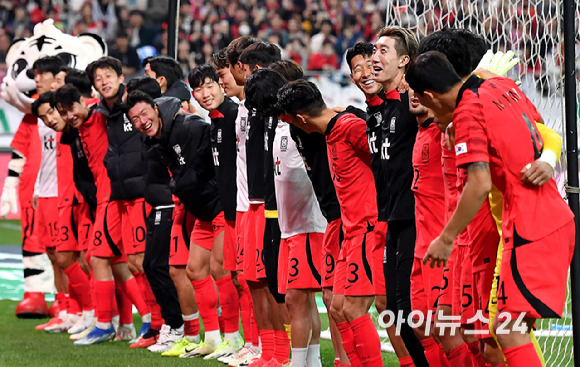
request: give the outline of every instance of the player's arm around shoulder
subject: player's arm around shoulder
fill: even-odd
[[[536,122],[535,125],[537,130],[541,136],[544,143],[541,156],[536,160],[527,164],[520,172],[522,174],[521,181],[525,183],[527,182],[536,185],[542,185],[549,181],[553,177],[555,166],[561,156],[562,140],[558,133],[540,122]]]

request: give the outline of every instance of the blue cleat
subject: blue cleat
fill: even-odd
[[[78,340],[74,342],[74,345],[91,345],[109,341],[114,339],[116,334],[112,325],[109,329],[105,330],[96,327],[84,338]]]
[[[150,330],[151,324],[150,322],[144,322],[141,327],[138,335],[136,339],[134,340],[138,340]]]

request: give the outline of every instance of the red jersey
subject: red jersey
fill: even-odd
[[[570,222],[574,218],[572,213],[560,195],[553,179],[541,186],[521,182],[520,169],[540,157],[543,146],[542,138],[536,129],[534,121],[539,115],[535,107],[513,81],[507,78],[493,78],[485,81],[473,76],[465,82],[458,95],[457,107],[453,115],[455,138],[456,165],[460,166],[475,162],[488,162],[490,167],[492,182],[501,192],[504,199],[503,212],[503,235],[506,240],[513,237],[515,227],[520,238],[530,241],[535,241],[545,237]],[[506,249],[514,245],[506,241]]]
[[[61,143],[62,132],[57,132],[56,153],[57,183],[58,187],[58,207],[71,206],[73,203],[76,192],[76,188],[73,177],[73,160],[70,145],[64,144]]]
[[[375,225],[378,215],[373,173],[370,167],[371,158],[367,138],[365,121],[349,113],[341,113],[334,117],[329,123],[325,132],[327,144],[328,156],[330,169],[337,196],[341,209],[343,228],[346,239],[362,234],[368,231]]]
[[[107,170],[104,164],[104,158],[108,149],[108,142],[106,126],[106,117],[102,114],[93,112],[89,117],[79,128],[79,135],[83,145],[83,149],[87,158],[89,166],[94,177],[97,190],[97,204],[105,203],[110,200],[111,190],[110,180],[107,173]]]
[[[461,194],[462,182],[458,177],[458,172],[455,160],[456,160],[454,151],[445,147],[445,134],[441,132],[441,147],[442,151],[441,155],[442,163],[446,211],[445,220],[445,224],[449,221],[457,206],[459,198]],[[458,246],[466,246],[469,242],[467,231],[463,231],[458,237],[455,242]]]
[[[414,173],[412,188],[415,198],[415,218],[417,235],[415,249],[415,257],[423,258],[432,240],[440,234],[445,224],[445,201],[443,175],[441,167],[441,133],[434,121],[430,119],[423,123],[419,128],[413,149],[412,158]]]
[[[22,172],[20,176],[19,189],[19,198],[21,207],[30,207],[30,202],[34,192],[34,188],[41,162],[42,156],[42,148],[38,130],[38,121],[37,117],[31,114],[26,114],[19,126],[10,145],[12,148],[26,158],[25,164]]]

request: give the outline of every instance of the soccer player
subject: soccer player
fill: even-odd
[[[377,145],[380,141],[382,116],[380,110],[386,98],[382,85],[375,81],[373,64],[371,59],[375,45],[368,42],[360,42],[347,50],[346,60],[351,72],[350,77],[354,84],[364,93],[367,106],[367,132],[371,157],[371,164],[374,168],[376,193],[383,191],[384,177],[379,174],[380,154]],[[383,266],[384,248],[387,226],[384,216],[379,215],[375,229],[377,245],[373,254],[373,262],[375,267],[379,268]],[[396,335],[396,325],[392,326],[386,329],[401,366],[407,366],[413,362],[400,335]],[[384,274],[378,272],[378,279],[374,280],[373,284],[375,288],[375,306],[379,314],[386,310],[387,300]],[[377,194],[377,207],[384,207],[379,200],[384,200],[385,194]]]
[[[238,207],[238,189],[241,185],[242,179],[237,175],[242,172],[237,170],[238,159],[242,157],[237,153],[236,158],[236,208],[235,241],[233,248],[228,248],[229,242],[225,240],[224,249],[224,269],[231,271],[232,276],[232,280],[238,291],[240,306],[240,314],[245,336],[246,342],[245,346],[237,353],[229,357],[221,357],[218,360],[224,363],[233,363],[233,361],[238,361],[242,362],[248,359],[251,360],[259,350],[259,333],[253,311],[252,297],[247,282],[241,270],[243,256],[239,253],[243,250],[244,239],[243,232],[245,228],[245,220],[244,216],[247,211],[242,211],[242,207]],[[231,73],[226,52],[228,48],[223,48],[210,59],[210,63],[216,70],[218,77],[219,84],[222,88],[226,96],[239,103],[245,99],[243,86],[239,86]],[[238,132],[236,132],[237,152],[245,151],[245,146],[241,146],[237,140]],[[237,125],[235,125],[237,130],[240,120],[236,117]]]
[[[380,119],[368,132],[371,146],[371,154],[380,155],[380,161],[373,166],[379,189],[379,218],[388,223],[384,267],[387,296],[387,309],[393,311],[397,319],[399,309],[406,321],[412,309],[411,301],[411,277],[414,258],[421,255],[415,253],[416,231],[414,209],[415,205],[413,193],[411,189],[413,177],[412,152],[418,129],[415,117],[409,112],[408,93],[400,93],[397,89],[417,48],[417,42],[413,34],[401,27],[388,27],[379,31],[372,59],[375,72],[375,82],[382,84],[386,99],[379,107]],[[428,363],[435,365],[445,357],[433,338],[423,338],[420,345],[415,335],[418,331],[408,327],[407,323],[402,323],[401,336],[416,366],[424,366]]]
[[[225,235],[223,248],[214,248],[211,254],[222,269],[227,256],[230,263],[235,262],[235,233],[236,205],[236,184],[231,175],[235,171],[236,155],[235,121],[238,113],[238,104],[226,97],[218,82],[219,80],[215,69],[209,65],[200,65],[190,72],[188,78],[193,96],[203,109],[207,110],[211,119],[210,138],[212,150],[213,162],[221,201],[224,208],[224,217],[226,221]],[[232,282],[230,270],[225,269],[222,277],[216,278],[224,320],[224,347],[206,357],[210,359],[231,356],[242,348],[239,333],[239,295]]]
[[[485,81],[473,75],[464,83],[443,54],[431,51],[417,57],[409,71],[407,80],[417,94],[422,104],[433,110],[442,129],[454,120],[456,160],[467,172],[467,182],[455,212],[441,234],[431,244],[423,261],[441,265],[447,261],[454,238],[466,227],[488,196],[492,183],[498,187],[504,198],[502,231],[504,242],[499,286],[507,297],[498,302],[498,313],[510,313],[512,321],[503,321],[507,333],[496,334],[509,366],[542,366],[531,340],[529,332],[537,318],[560,317],[563,310],[568,268],[573,253],[574,241],[573,215],[559,194],[553,179],[541,186],[532,186],[521,179],[521,169],[541,156],[543,142],[531,119],[540,118],[535,107],[511,80],[506,78],[492,78]],[[547,222],[543,220],[545,213],[549,213],[551,220]],[[496,331],[500,324],[496,319],[493,326]],[[541,279],[529,274],[542,273]]]
[[[290,133],[307,168],[307,172],[316,195],[322,213],[327,221],[327,225],[322,247],[321,269],[325,268],[321,277],[321,284],[323,295],[323,300],[329,316],[329,324],[335,356],[334,364],[335,366],[348,364],[348,358],[342,346],[342,340],[336,324],[346,321],[342,309],[331,309],[332,301],[334,297],[340,298],[344,295],[333,294],[333,288],[336,265],[340,250],[343,235],[342,230],[340,207],[333,184],[328,163],[328,156],[324,134],[316,133],[309,134],[290,123]],[[303,70],[294,60],[280,60],[269,65],[270,69],[277,71],[288,81],[303,79]],[[342,305],[342,301],[336,303]]]
[[[282,241],[279,262],[278,285],[281,292],[285,293],[292,326],[292,366],[320,366],[320,327],[314,327],[320,320],[312,292],[320,288],[321,277],[319,269],[321,265],[321,250],[326,224],[317,201],[303,161],[294,142],[291,138],[289,124],[276,118],[268,124],[276,124],[275,135],[272,140],[268,140],[268,154],[272,154],[272,166],[265,168],[273,171],[275,178],[275,190]],[[253,72],[248,78],[245,87],[247,102],[267,116],[279,116],[278,110],[272,108],[277,102],[277,90],[287,83],[282,75],[270,69],[261,69]],[[278,365],[282,365],[286,360],[279,361]]]
[[[158,151],[164,163],[172,173],[172,191],[195,217],[196,221],[191,236],[192,245],[189,250],[189,259],[186,270],[197,295],[197,301],[205,329],[205,340],[199,347],[180,356],[184,358],[208,355],[216,351],[222,342],[219,329],[217,309],[218,296],[214,282],[210,274],[210,266],[212,248],[223,249],[223,235],[225,221],[216,183],[209,138],[209,125],[196,115],[185,113],[177,113],[180,104],[177,99],[158,99],[157,103],[148,95],[138,90],[128,95],[125,110],[128,118],[138,131],[147,136],[146,143]]]
[[[367,312],[374,299],[374,289],[372,283],[372,262],[370,258],[374,244],[374,235],[373,231],[377,216],[376,195],[370,163],[370,156],[366,133],[366,122],[350,113],[337,113],[326,107],[319,91],[314,84],[298,79],[286,85],[278,92],[278,104],[293,124],[308,132],[325,133],[329,157],[329,164],[341,210],[344,234],[344,240],[337,266],[334,288],[335,293],[345,293],[343,311],[347,321],[337,325],[341,333],[345,350],[352,364],[361,363],[365,366],[382,366],[382,359],[380,351],[380,341],[375,327]]]

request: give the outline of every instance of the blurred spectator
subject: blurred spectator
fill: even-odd
[[[138,48],[142,46],[149,45],[153,45],[155,40],[156,35],[158,32],[153,28],[148,25],[144,23],[144,15],[142,11],[138,10],[132,10],[129,15],[130,27],[131,27],[130,31],[131,39],[130,43],[132,47]]]
[[[25,7],[21,5],[15,7],[14,12],[14,18],[8,25],[7,30],[12,34],[14,38],[24,38],[26,30],[32,30],[33,24],[29,16]]]
[[[285,26],[284,21],[278,12],[272,12],[269,16],[269,26],[262,31],[258,33],[258,38],[264,39],[268,39],[272,34],[276,34],[279,38],[278,43],[280,46],[284,46],[289,42],[288,35],[288,31],[283,27]]]
[[[306,58],[306,50],[305,45],[300,38],[293,38],[287,45],[284,50],[286,54],[287,58],[289,58],[293,60],[300,65],[304,67],[304,61]]]
[[[313,71],[330,71],[332,72],[338,70],[338,58],[334,50],[334,46],[333,42],[329,39],[325,39],[323,42],[322,51],[312,54],[308,63],[308,70]]]
[[[324,40],[328,40],[335,44],[336,38],[332,33],[332,21],[326,19],[321,22],[320,31],[316,34],[311,37],[310,44],[310,50],[313,55],[320,52],[322,48]]]
[[[115,0],[93,0],[92,5],[93,19],[102,25],[104,32],[104,36],[107,41],[111,41],[114,40],[118,27],[118,20],[115,7]]]
[[[136,49],[129,44],[129,39],[128,35],[126,31],[121,28],[117,33],[115,44],[110,48],[109,55],[118,59],[122,62],[123,68],[123,73],[127,78],[132,74],[136,73],[140,68],[140,60],[136,51]]]
[[[178,47],[177,60],[180,65],[184,75],[188,75],[191,70],[195,68],[196,65],[195,56],[190,50],[191,50],[190,42],[185,39],[179,40]]]
[[[97,34],[105,39],[103,32],[103,24],[95,19],[93,15],[93,4],[89,1],[85,1],[80,9],[80,19],[73,25],[72,34],[77,35],[87,32]]]

